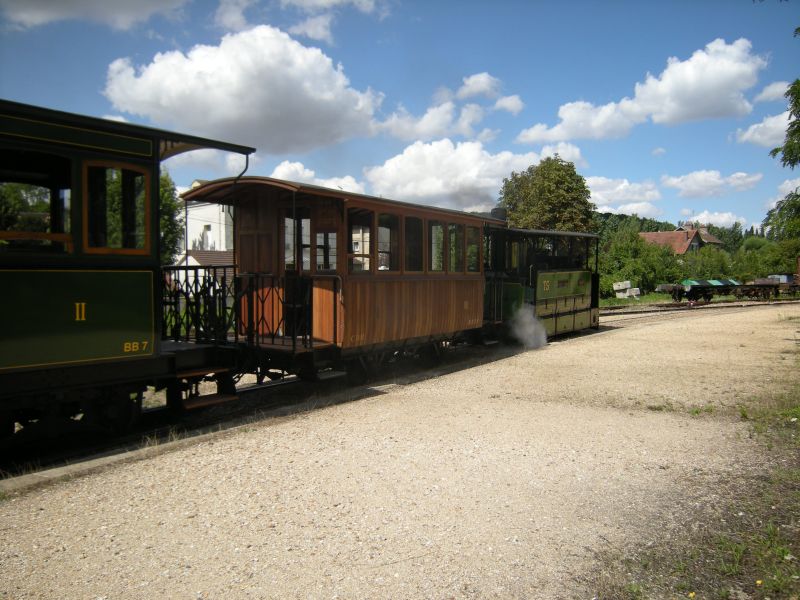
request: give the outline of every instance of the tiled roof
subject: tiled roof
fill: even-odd
[[[656,244],[662,246],[671,248],[675,254],[685,254],[688,250],[695,236],[699,236],[699,232],[696,230],[685,231],[679,230],[678,231],[660,232],[640,232],[639,236],[643,238],[646,242]]]
[[[231,250],[225,251],[203,250],[188,250],[188,256],[194,259],[200,266],[227,266],[235,264],[234,261],[234,252]]]

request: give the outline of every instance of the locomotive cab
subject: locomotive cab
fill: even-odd
[[[138,415],[142,390],[151,380],[174,376],[175,363],[161,348],[159,232],[159,168],[161,159],[194,148],[210,147],[248,154],[253,149],[121,123],[112,122],[0,100],[0,279],[3,285],[0,304],[0,436],[33,425],[55,430],[86,420],[123,427]]]

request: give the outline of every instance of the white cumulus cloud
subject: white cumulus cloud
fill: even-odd
[[[621,179],[612,179],[604,177],[595,176],[586,178],[587,184],[591,191],[591,200],[601,208],[614,204],[626,203],[629,207],[632,203],[644,205],[661,199],[661,193],[654,182],[648,181],[634,184],[625,178]]]
[[[523,110],[524,104],[519,95],[513,95],[509,96],[505,96],[500,98],[496,101],[494,106],[495,110],[504,110],[514,115],[516,115]]]
[[[495,154],[489,153],[480,142],[466,141],[455,144],[449,138],[427,143],[418,141],[407,147],[402,153],[387,160],[381,165],[365,169],[365,175],[373,194],[389,198],[464,210],[489,210],[496,204],[503,179],[509,176],[512,171],[521,171],[539,162],[540,157],[537,153],[515,154],[506,151]]]
[[[217,26],[229,31],[238,31],[246,29],[249,25],[244,13],[246,9],[253,4],[255,0],[220,0],[215,16],[215,22]]]
[[[315,171],[309,169],[299,162],[292,162],[285,160],[275,167],[270,176],[275,178],[304,183],[361,194],[365,193],[364,185],[353,177],[348,175],[343,177],[321,178],[317,177]]]
[[[747,130],[738,129],[736,135],[738,143],[751,143],[768,148],[772,148],[782,144],[784,140],[790,116],[789,110],[779,115],[767,116],[761,122],[750,126]]]
[[[456,93],[456,98],[463,99],[478,96],[483,96],[491,98],[496,97],[501,84],[500,80],[492,76],[486,72],[475,74],[463,78],[463,84]]]
[[[791,192],[793,192],[800,187],[800,178],[784,180],[778,187],[778,191],[777,195],[767,201],[766,206],[767,210],[774,208],[779,200],[783,199],[785,197]]]
[[[402,106],[376,127],[377,130],[384,131],[401,140],[410,141],[414,140],[427,141],[438,138],[456,135],[470,137],[474,135],[474,127],[481,122],[484,116],[484,110],[481,106],[471,103],[464,105],[460,110],[454,102],[448,101],[432,106],[420,117],[416,117],[410,113]],[[485,137],[493,133],[484,129],[480,134]]]
[[[636,202],[632,203],[628,203],[617,206],[606,206],[598,207],[598,211],[616,214],[635,215],[642,218],[656,218],[663,215],[663,211],[653,203],[647,202]]]
[[[732,190],[739,192],[753,188],[764,176],[760,173],[750,174],[738,172],[724,178],[718,170],[700,170],[680,176],[662,176],[661,180],[662,186],[677,189],[679,197],[692,198],[711,197],[720,196]]]
[[[305,47],[280,30],[264,25],[246,31],[225,35],[218,46],[198,45],[186,53],[175,51],[157,54],[149,64],[135,67],[129,58],[118,59],[109,66],[104,93],[117,110],[146,117],[160,126],[214,138],[256,146],[262,153],[273,154],[306,151],[372,132],[374,113],[382,101],[382,96],[369,89],[362,92],[351,87],[341,65],[335,66],[329,57],[318,49]]]
[[[335,8],[351,6],[364,13],[372,13],[381,2],[378,0],[280,0],[280,3],[283,8],[292,7],[298,8],[307,12],[312,12],[327,11]]]
[[[690,221],[713,225],[720,227],[731,227],[734,223],[738,222],[743,225],[748,221],[745,217],[738,216],[731,212],[711,212],[707,210],[697,214],[689,209],[684,209],[680,212],[686,216],[691,215]]]
[[[761,102],[785,100],[785,94],[790,84],[785,81],[779,81],[770,84],[763,89],[754,99],[755,102]]]
[[[189,0],[139,0],[132,2],[124,0],[0,0],[0,10],[7,21],[18,27],[29,28],[65,20],[79,20],[99,22],[120,30],[126,30],[138,23],[145,22],[156,14],[170,14],[186,4]]]
[[[716,39],[684,61],[674,57],[668,59],[666,67],[658,77],[648,73],[644,82],[635,83],[634,96],[600,106],[584,101],[565,103],[558,111],[560,122],[551,127],[542,122],[522,131],[516,140],[525,143],[549,142],[574,139],[603,139],[623,137],[635,126],[648,120],[660,124],[674,124],[703,119],[746,115],[753,109],[742,93],[756,84],[758,72],[768,64],[765,59],[751,53],[751,42],[742,38],[730,44],[721,39]]]
[[[333,44],[333,36],[331,31],[331,27],[333,19],[333,13],[324,14],[310,17],[300,23],[289,28],[289,32],[293,34],[300,35],[319,41],[324,41],[329,44]]]

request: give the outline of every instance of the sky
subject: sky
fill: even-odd
[[[609,0],[603,1],[485,0],[0,0],[0,98],[56,109],[129,122],[256,147],[247,174],[271,176],[404,201],[464,210],[488,210],[496,204],[504,179],[556,154],[574,164],[591,189],[591,198],[601,212],[632,214],[672,222],[691,220],[723,226],[758,226],[776,201],[800,185],[800,173],[783,167],[768,151],[783,142],[788,121],[786,87],[800,75],[800,39],[792,36],[800,21],[800,0]],[[241,156],[200,150],[168,160],[165,165],[180,190],[196,180],[236,175],[243,169]]]

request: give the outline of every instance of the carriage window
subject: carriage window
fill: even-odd
[[[373,213],[372,211],[355,208],[349,208],[348,213],[348,268],[350,273],[366,272],[370,271],[370,248]]]
[[[378,271],[397,271],[400,267],[399,244],[399,225],[400,221],[398,216],[386,214],[380,214],[378,218]]]
[[[71,162],[61,157],[38,153],[3,151],[0,155],[0,162],[3,166],[3,177],[0,181],[0,252],[41,252],[56,253],[72,251],[72,237],[70,233],[70,207],[72,180]]]
[[[89,166],[87,170],[87,198],[88,244],[90,248],[99,248],[117,250],[121,249],[141,253],[147,252],[148,241],[147,236],[147,215],[148,179],[145,173],[125,168],[98,166]]]
[[[284,269],[291,271],[297,269],[298,249],[300,249],[301,265],[301,270],[308,271],[311,267],[311,239],[309,211],[307,208],[298,208],[295,212],[296,219],[288,216],[284,217]]]
[[[405,217],[405,271],[423,271],[423,224],[421,219],[414,217]]]
[[[452,273],[459,273],[464,271],[464,226],[457,224],[448,224],[449,234],[449,271]]]
[[[337,236],[336,232],[317,232],[316,237],[316,267],[318,271],[331,271],[336,270],[337,264]]]
[[[436,221],[428,221],[428,247],[429,263],[428,267],[429,271],[444,271],[444,243],[445,239],[444,232],[444,224]]]
[[[466,266],[468,272],[479,272],[480,268],[480,230],[478,227],[466,226]]]

